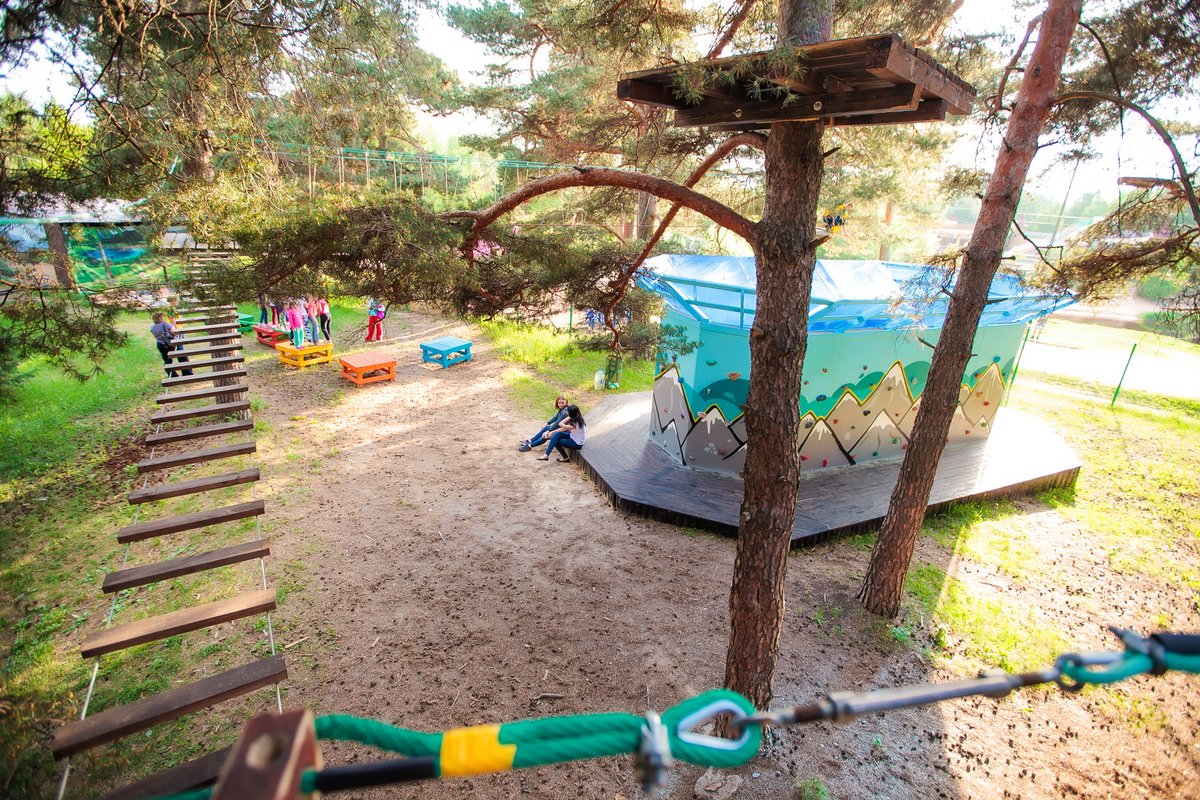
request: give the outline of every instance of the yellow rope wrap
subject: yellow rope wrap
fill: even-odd
[[[500,724],[491,724],[452,729],[444,732],[439,759],[441,777],[460,777],[492,772],[511,770],[517,747],[515,744],[503,745],[498,742]]]

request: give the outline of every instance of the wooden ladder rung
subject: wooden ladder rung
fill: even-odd
[[[158,396],[155,400],[157,404],[167,404],[241,393],[248,391],[248,385],[240,383],[226,385],[184,392],[170,393]]]
[[[153,520],[123,527],[118,531],[117,539],[120,544],[147,539],[172,533],[203,528],[210,526],[243,519],[265,513],[265,502],[262,498],[239,504]]]
[[[123,737],[220,702],[281,681],[287,678],[287,669],[282,654],[264,659],[176,688],[107,710],[61,727],[55,733],[51,748],[55,757],[62,758]]]
[[[267,540],[256,540],[213,550],[208,552],[130,568],[107,574],[103,582],[102,589],[104,593],[110,593],[228,565],[267,556],[271,552]]]
[[[193,314],[219,312],[231,312],[236,313],[236,306],[232,305],[210,306],[191,306],[186,303],[181,308],[182,313]]]
[[[145,445],[154,447],[159,445],[251,430],[254,424],[253,420],[247,419],[240,419],[231,422],[197,426],[175,431],[170,431],[147,435],[144,440]]]
[[[125,649],[136,645],[163,639],[176,635],[217,625],[272,610],[276,607],[276,589],[269,588],[245,593],[238,596],[116,626],[109,629],[95,632],[86,638],[80,647],[81,657],[90,658]]]
[[[158,412],[150,417],[150,423],[159,424],[189,419],[204,416],[236,413],[249,410],[249,401],[238,401],[238,402],[218,404],[196,408]]]
[[[188,376],[180,376],[171,378],[167,378],[162,381],[163,388],[171,388],[176,386],[230,378],[238,378],[247,376],[247,371],[243,369],[232,370],[216,371],[211,373],[195,374]]]
[[[229,365],[239,363],[244,363],[244,355],[236,355],[227,357],[213,358],[201,360],[193,360],[186,363],[172,364],[166,364],[163,368],[164,372],[173,373],[180,372],[186,370],[193,370],[206,367],[213,367]]]
[[[216,342],[236,340],[240,339],[241,334],[236,332],[234,333],[214,334],[198,336],[192,336],[185,332],[185,334],[172,339],[170,343],[174,346],[192,344],[201,344],[211,342]]]
[[[170,359],[177,360],[183,358],[189,358],[199,355],[230,352],[243,349],[240,340],[234,344],[216,345],[205,347],[181,350],[177,349],[167,352]]]
[[[255,482],[260,479],[260,470],[256,467],[240,471],[176,482],[165,483],[134,490],[128,496],[128,501],[131,505],[161,500]]]
[[[212,333],[228,331],[237,331],[239,326],[237,322],[225,322],[220,323],[184,328],[180,329],[183,334],[189,335],[197,333]]]
[[[171,795],[185,791],[210,785],[216,782],[225,763],[233,748],[230,746],[157,773],[99,796],[101,800],[144,800]]]
[[[214,314],[205,314],[194,316],[182,316],[178,317],[173,321],[178,325],[186,325],[194,323],[205,323],[216,322],[236,318],[236,313],[232,311]]]
[[[200,463],[253,453],[256,451],[256,445],[253,441],[231,445],[187,451],[145,460],[138,462],[136,466],[139,473],[171,468],[196,463]]]

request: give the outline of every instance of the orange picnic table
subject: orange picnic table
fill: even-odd
[[[344,356],[338,358],[342,368],[342,376],[360,387],[366,384],[381,381],[395,381],[395,373],[396,359],[381,351],[366,351]]]

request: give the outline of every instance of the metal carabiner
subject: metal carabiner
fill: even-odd
[[[648,793],[664,785],[667,770],[675,764],[670,749],[670,742],[668,732],[657,712],[648,709],[641,731],[641,744],[635,760],[637,776],[644,792]]]
[[[739,749],[749,742],[750,736],[749,727],[741,723],[748,717],[743,709],[730,700],[720,699],[707,705],[680,720],[676,732],[679,739],[686,743],[718,750],[734,751]],[[729,713],[733,718],[734,727],[742,732],[738,739],[728,739],[697,733],[694,729],[724,713]]]

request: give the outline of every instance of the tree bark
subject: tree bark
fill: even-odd
[[[55,223],[47,223],[43,225],[51,253],[54,270],[56,278],[61,287],[68,289],[75,288],[75,282],[71,268],[69,252],[66,242],[64,230],[61,224]]]
[[[1020,87],[1001,150],[983,200],[981,210],[957,278],[921,400],[912,435],[859,595],[866,609],[886,617],[895,616],[899,610],[906,573],[925,512],[934,477],[958,401],[959,392],[980,317],[1010,229],[1028,170],[1038,147],[1038,138],[1054,103],[1054,93],[1080,12],[1081,0],[1050,0],[1036,45]]]
[[[757,277],[757,310],[750,336],[750,386],[746,412],[747,450],[738,542],[730,600],[730,629],[724,685],[746,696],[758,709],[770,706],[784,611],[784,582],[799,485],[799,409],[800,377],[806,348],[808,312],[815,255],[814,236],[823,163],[821,144],[823,126],[818,122],[772,124],[765,151],[766,179],[765,207],[755,250]],[[830,38],[832,6],[825,0],[782,0],[779,13],[779,41],[802,45]]]

